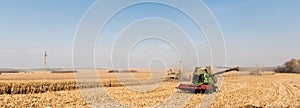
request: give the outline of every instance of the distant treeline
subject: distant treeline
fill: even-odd
[[[0,74],[5,73],[19,73],[19,71],[11,70],[0,70]]]
[[[292,59],[289,61],[285,62],[283,66],[278,66],[274,71],[278,73],[300,73],[300,59]]]
[[[129,73],[127,72],[135,73],[139,71],[134,70],[109,70],[108,73]]]
[[[51,71],[51,73],[78,73],[78,71],[76,70],[58,70],[54,71]]]
[[[277,68],[275,67],[239,67],[240,69],[240,71],[251,71],[255,70],[262,71],[275,71],[273,70]],[[233,67],[224,67],[220,66],[216,68],[227,68],[225,69],[235,68]]]
[[[260,71],[275,71],[273,70],[277,67],[240,67],[240,71],[251,71],[255,70]]]

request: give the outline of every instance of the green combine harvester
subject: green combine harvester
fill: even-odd
[[[167,74],[168,78],[172,80],[172,79],[176,80],[180,78],[180,74],[181,74],[180,70],[169,69],[167,72]]]
[[[179,86],[175,88],[185,91],[197,93],[209,93],[218,91],[218,87],[215,85],[217,82],[216,74],[217,75],[222,74],[232,71],[239,71],[239,67],[234,68],[219,72],[215,73],[211,73],[211,68],[209,67],[204,68],[198,67],[196,67],[194,73],[192,75],[192,79],[191,84],[179,84]]]

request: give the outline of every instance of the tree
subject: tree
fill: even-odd
[[[300,73],[300,59],[296,60],[298,59],[292,59],[289,61],[285,62],[283,66],[278,66],[275,70],[275,72],[284,73]]]

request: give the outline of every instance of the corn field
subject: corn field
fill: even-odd
[[[134,91],[127,88],[126,86],[146,86],[153,83],[157,83],[155,80],[145,81],[143,85],[135,84],[134,80],[127,79],[122,81],[122,83],[115,78],[110,74],[106,74],[107,79],[102,79],[100,83],[96,81],[88,80],[76,82],[74,79],[46,80],[12,80],[10,79],[0,80],[0,107],[92,107],[90,101],[103,98],[104,96],[108,96],[112,100],[106,100],[108,103],[113,101],[117,103],[112,105],[104,105],[104,107],[149,107],[157,105],[163,105],[163,107],[173,107],[179,105],[186,99],[184,97],[187,93],[191,98],[185,106],[186,108],[195,107],[199,107],[199,105],[203,100],[203,96],[208,94],[195,94],[183,92],[178,92],[175,88],[178,84],[178,82],[172,82],[162,79],[160,86],[153,90],[145,92]],[[243,107],[285,107],[300,108],[300,74],[268,74],[261,76],[238,75],[237,73],[229,73],[225,75],[223,84],[220,86],[221,90],[220,92],[215,92],[216,96],[210,105],[211,108],[226,107],[234,107],[238,108]],[[77,88],[90,89],[96,89],[100,87],[103,88],[108,95],[101,93],[91,92],[94,93],[90,98],[83,98],[81,91]],[[165,103],[165,100],[169,99],[174,94],[178,95],[177,104],[170,105]],[[136,75],[137,76],[146,78],[147,75]],[[134,73],[137,74],[143,74],[141,73]]]
[[[1,81],[0,84],[0,94],[28,94],[39,93],[43,93],[49,91],[54,91],[69,90],[73,90],[79,87],[77,85],[75,82],[76,81],[67,81],[69,80],[63,81],[53,81],[41,80],[37,80],[31,81],[33,80],[30,80],[26,81]]]

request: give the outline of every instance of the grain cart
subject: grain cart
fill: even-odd
[[[179,84],[179,86],[175,88],[182,90],[180,91],[185,91],[197,93],[205,93],[205,91],[207,91],[206,93],[209,93],[218,91],[218,87],[215,85],[217,82],[216,74],[217,75],[225,73],[232,71],[239,71],[239,67],[234,68],[219,72],[215,73],[211,73],[210,71],[211,69],[207,67],[206,68],[196,67],[194,73],[192,75],[191,79],[191,83],[189,84]]]

